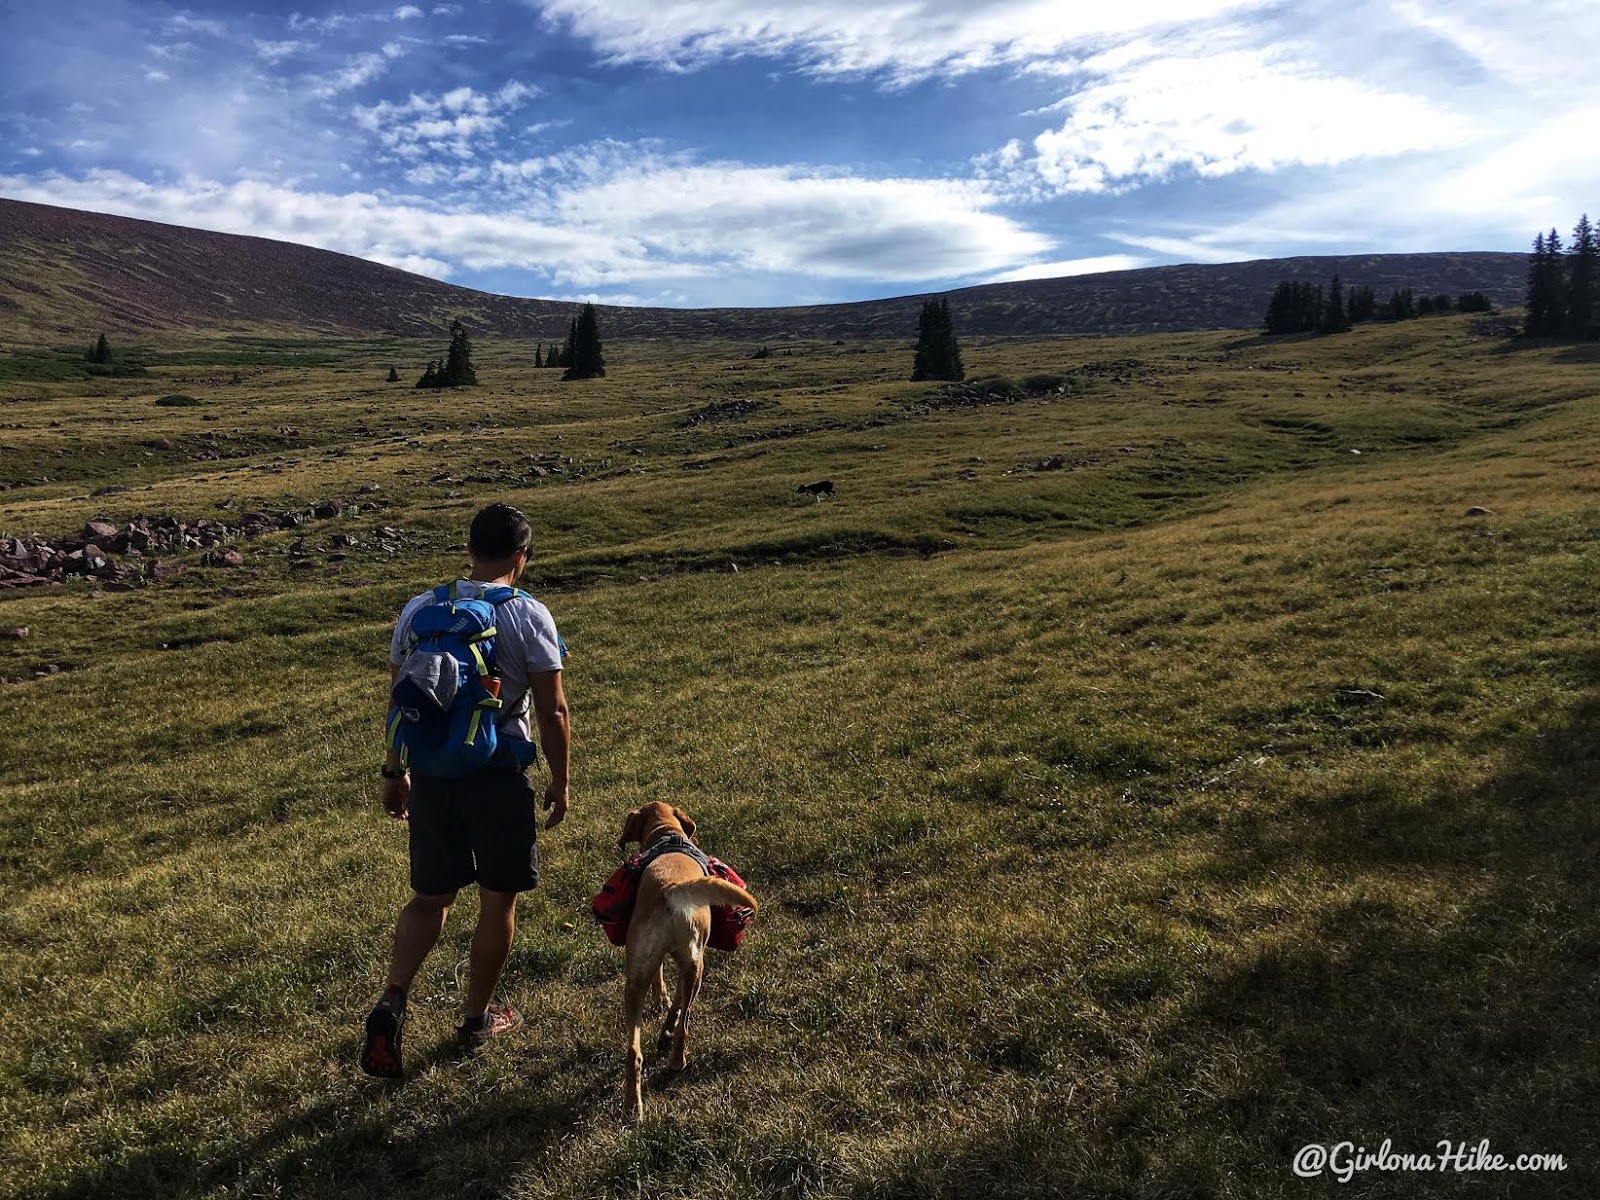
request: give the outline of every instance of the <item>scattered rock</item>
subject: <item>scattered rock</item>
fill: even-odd
[[[149,581],[173,578],[183,570],[178,564],[121,562],[112,557],[119,555],[141,560],[147,552],[166,554],[217,547],[233,540],[248,539],[302,526],[308,518],[304,510],[279,512],[255,511],[244,514],[233,523],[207,518],[183,522],[172,516],[152,517],[136,516],[120,528],[105,520],[89,521],[78,538],[48,539],[37,534],[13,538],[0,537],[0,590],[59,584],[70,576],[83,575],[113,591],[125,591]],[[361,507],[337,497],[317,503],[310,512],[318,516],[353,515]],[[244,558],[236,548],[206,555],[206,565],[238,566]],[[390,544],[399,542],[399,531],[387,529],[380,532]],[[291,547],[291,553],[305,553],[304,538]],[[229,498],[218,507],[233,509],[239,502]],[[339,535],[350,540],[341,545],[358,545],[351,535]]]
[[[30,636],[30,627],[15,627],[0,631],[0,637],[11,640],[24,640]]]
[[[1494,515],[1494,511],[1486,507],[1476,505],[1468,508],[1463,515],[1469,517],[1484,517]]]

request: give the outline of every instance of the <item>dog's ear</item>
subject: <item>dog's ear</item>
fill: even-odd
[[[692,838],[696,828],[696,824],[692,818],[680,808],[674,807],[673,813],[684,832],[685,836]]]
[[[625,849],[630,842],[637,842],[642,839],[643,831],[643,810],[633,810],[626,815],[618,841],[618,850]]]

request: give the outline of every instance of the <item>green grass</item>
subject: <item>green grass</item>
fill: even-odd
[[[383,382],[393,345],[328,344],[325,366],[260,365],[239,385],[196,364],[238,343],[176,344],[150,380],[43,383],[0,404],[7,441],[0,533],[74,531],[89,517],[206,516],[358,496],[364,511],[243,544],[245,569],[199,569],[139,593],[93,595],[85,585],[0,597],[0,627],[30,626],[29,640],[1,642],[0,829],[0,1196],[856,1196],[1292,1197],[1329,1191],[1290,1172],[1294,1150],[1313,1140],[1426,1152],[1442,1138],[1567,1155],[1564,1176],[1363,1175],[1352,1195],[1511,1197],[1592,1193],[1599,1113],[1600,921],[1600,682],[1595,551],[1600,539],[1600,413],[1591,365],[1553,348],[1507,354],[1454,318],[1290,343],[1227,335],[966,345],[970,375],[1068,380],[1055,396],[955,407],[907,381],[903,346],[810,347],[753,363],[747,344],[616,344],[606,380],[563,386],[519,344],[480,348],[481,387],[439,397]],[[354,1069],[358,1035],[405,891],[403,831],[380,816],[374,784],[386,634],[402,600],[456,570],[470,513],[502,497],[528,510],[538,538],[529,585],[549,602],[573,651],[574,814],[543,842],[544,884],[527,898],[504,992],[530,1018],[525,1030],[464,1067],[444,1057],[474,905],[465,900],[416,986],[408,1081],[382,1087]],[[766,905],[743,949],[712,961],[686,1073],[649,1072],[643,1126],[621,1124],[620,960],[583,911],[612,866],[622,813],[661,797],[693,812],[707,848],[739,867]],[[182,388],[204,407],[158,411],[149,398]],[[796,483],[835,480],[837,500],[795,496]],[[556,452],[567,473],[535,476],[531,456]],[[378,524],[405,535],[393,556],[370,538]],[[361,539],[330,565],[330,536]],[[110,478],[132,490],[89,499]]]

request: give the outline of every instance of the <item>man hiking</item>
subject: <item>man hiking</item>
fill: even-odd
[[[561,822],[568,809],[569,722],[561,675],[565,649],[547,607],[513,586],[527,564],[532,527],[520,510],[494,503],[476,514],[469,529],[470,577],[416,596],[402,610],[390,647],[392,694],[381,802],[391,817],[408,822],[411,898],[399,915],[386,990],[367,1018],[361,1066],[371,1076],[398,1077],[402,1072],[401,1046],[408,987],[439,936],[460,887],[478,884],[480,911],[471,944],[464,1019],[457,1031],[457,1046],[465,1053],[522,1022],[510,1006],[489,1007],[514,937],[516,895],[536,886],[538,876],[536,795],[527,770],[537,752],[530,735],[529,704],[551,775],[543,796],[547,830]]]

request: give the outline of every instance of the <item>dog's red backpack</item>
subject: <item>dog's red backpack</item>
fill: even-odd
[[[711,925],[709,944],[712,948],[730,952],[737,949],[755,914],[753,909],[746,906],[714,905],[711,909]],[[744,881],[728,864],[708,855],[708,865],[711,874],[748,890]]]
[[[602,927],[609,942],[616,946],[624,946],[635,902],[635,895],[638,872],[633,869],[636,857],[618,868],[591,902],[592,916]]]

